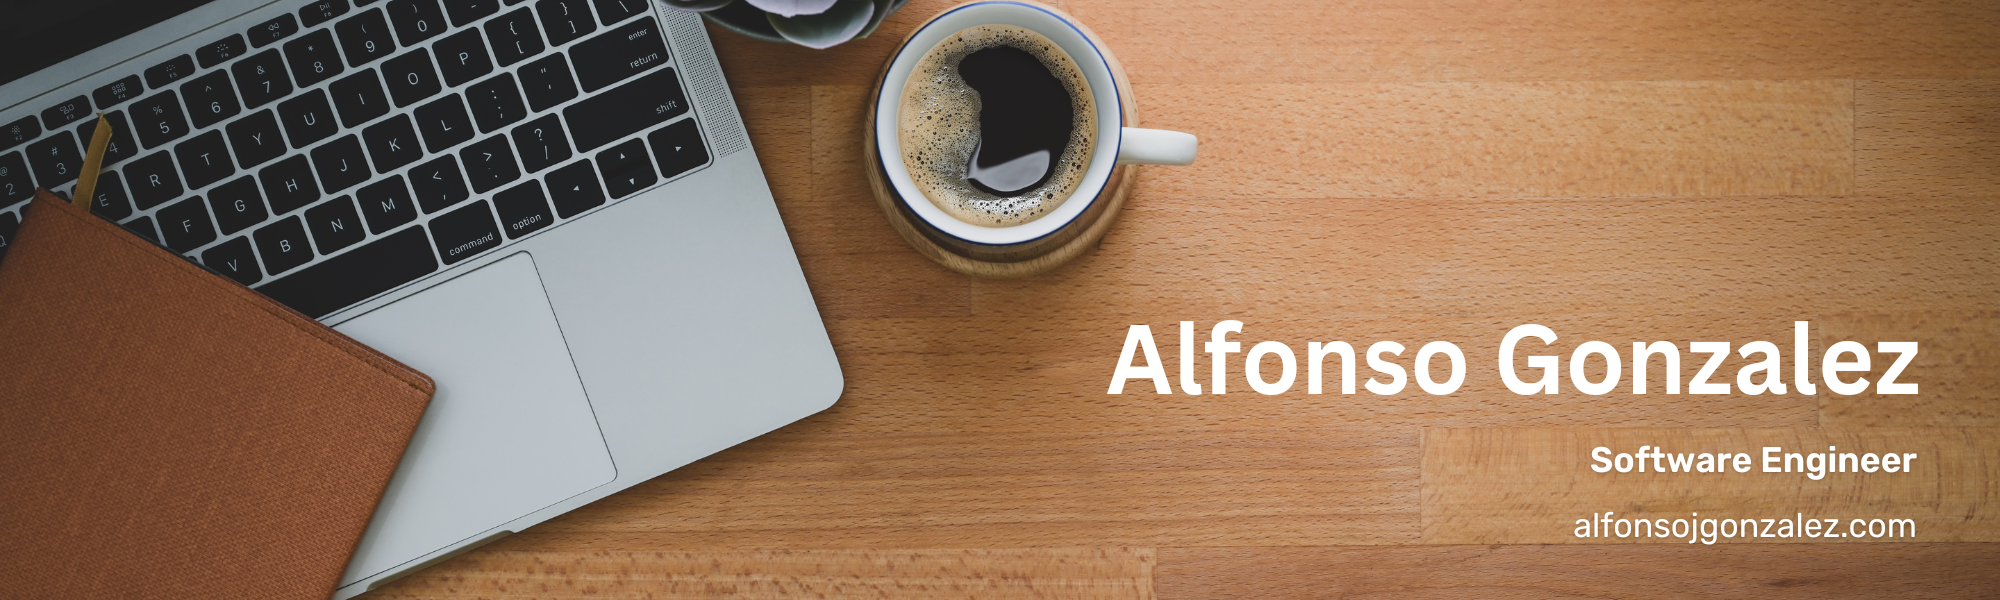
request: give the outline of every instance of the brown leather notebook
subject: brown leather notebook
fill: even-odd
[[[0,590],[0,596],[27,598],[193,598],[324,599],[331,595],[435,389],[430,378],[265,297],[43,192],[30,204],[9,252],[0,259]]]

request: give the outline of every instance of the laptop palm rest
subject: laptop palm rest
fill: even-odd
[[[518,253],[336,326],[340,331],[432,376],[438,388],[339,585],[343,586],[416,561],[427,554],[482,535],[513,520],[615,479],[615,469],[530,254]]]

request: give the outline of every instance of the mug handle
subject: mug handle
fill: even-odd
[[[1187,133],[1165,130],[1123,127],[1121,133],[1121,140],[1116,163],[1121,164],[1187,165],[1193,163],[1197,153],[1198,141],[1196,136]]]

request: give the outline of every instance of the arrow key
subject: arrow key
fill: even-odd
[[[692,170],[708,162],[709,157],[703,145],[695,119],[685,119],[650,133],[647,137],[657,158],[658,165],[662,176],[669,179]]]
[[[573,163],[550,172],[545,177],[547,190],[559,217],[566,219],[605,203],[605,196],[588,159]]]
[[[596,154],[596,161],[603,175],[606,189],[611,197],[617,198],[626,196],[652,186],[657,180],[650,158],[641,140],[633,139]]]

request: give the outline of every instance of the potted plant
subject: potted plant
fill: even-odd
[[[852,39],[869,36],[887,16],[903,6],[909,0],[658,0],[663,5],[676,10],[701,13],[709,20],[725,28],[753,38],[780,43],[792,43],[816,49],[825,49]]]

